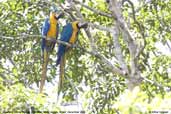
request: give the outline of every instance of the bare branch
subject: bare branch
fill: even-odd
[[[168,46],[170,53],[171,51],[171,47],[168,40],[166,42],[167,48]]]
[[[111,71],[115,74],[119,74],[123,76],[126,76],[126,72],[119,68],[114,67],[109,60],[99,53],[98,52],[97,48],[95,46],[94,41],[91,35],[91,34],[87,28],[86,32],[89,39],[91,43],[91,47],[92,49],[91,53],[95,56],[99,58],[105,65],[106,63],[106,65],[110,70],[111,68]]]
[[[97,14],[103,16],[105,16],[111,18],[113,16],[111,14],[103,12],[94,8],[90,7],[79,1],[73,0],[73,2],[82,6]]]
[[[22,35],[12,36],[4,36],[0,35],[0,38],[12,40],[19,40],[27,38],[32,38],[39,37],[43,37],[40,35],[34,35],[24,34],[20,34]]]
[[[120,9],[119,6],[119,5],[116,0],[111,0],[109,3],[109,8],[112,12],[113,17],[116,21],[121,29],[127,34],[129,40],[132,42],[134,38],[132,37],[133,35],[132,36],[130,31],[129,31],[127,23],[125,22]]]
[[[38,35],[34,35],[22,34],[24,35],[19,35],[15,37],[1,36],[0,37],[0,38],[14,40],[20,40],[22,38],[33,38],[37,37],[42,38],[46,38],[46,40],[47,40],[61,44],[66,45],[70,47],[74,46],[73,45],[69,43],[63,41],[50,38],[48,38],[45,36]]]
[[[144,77],[142,77],[145,82],[148,82],[156,86],[164,89],[165,87],[164,86],[160,84],[155,81],[148,79]]]
[[[103,31],[112,32],[112,28],[103,26],[101,25],[99,25],[92,23],[89,22],[88,24],[92,27]]]
[[[0,38],[12,40],[14,40],[14,37],[12,37],[4,36],[0,35]]]

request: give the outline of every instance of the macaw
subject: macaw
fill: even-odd
[[[55,46],[57,37],[58,37],[59,26],[58,25],[58,20],[62,15],[62,14],[61,12],[58,16],[57,14],[57,10],[52,10],[50,13],[50,18],[47,18],[44,23],[43,25],[42,32],[42,42],[41,46],[42,50],[43,61],[42,70],[42,75],[40,85],[40,93],[42,92],[44,84],[45,84],[46,77],[47,67],[48,62],[49,58],[49,52],[52,52]]]
[[[60,39],[62,41],[70,43],[72,45],[76,42],[79,31],[81,28],[85,28],[87,27],[87,23],[83,22],[85,23],[82,23],[78,21],[74,21],[74,22],[66,24],[63,28]],[[59,44],[58,49],[57,58],[56,65],[57,67],[60,63],[60,74],[59,78],[58,91],[58,96],[60,92],[63,84],[64,73],[65,65],[65,54],[70,47],[63,44]]]

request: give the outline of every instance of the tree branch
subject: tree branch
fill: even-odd
[[[163,89],[168,86],[164,86],[160,84],[155,81],[148,79],[144,77],[141,78],[146,82],[152,83],[151,84],[156,86],[160,88],[164,88]]]
[[[129,50],[130,56],[130,60],[131,72],[131,76],[134,76],[137,72],[139,77],[140,76],[139,71],[137,64],[138,58],[136,58],[136,50],[137,48],[134,44],[132,40],[131,42],[128,38],[127,34],[124,32],[122,32],[124,41],[127,43],[127,46]]]
[[[171,51],[171,47],[168,40],[166,42],[167,48],[168,46],[170,53]]]
[[[129,42],[131,42],[134,46],[135,44],[133,43],[133,39],[135,39],[131,36],[134,36],[130,34],[132,33],[130,32],[126,23],[127,22],[125,22],[120,9],[119,6],[119,5],[116,0],[111,0],[109,3],[109,9],[111,10],[114,20],[116,20],[117,23],[120,28],[127,34]]]
[[[70,47],[74,47],[79,48],[84,51],[100,59],[101,61],[102,59],[102,62],[106,64],[106,66],[112,70],[112,72],[116,74],[116,73],[121,75],[125,75],[125,74],[121,69],[117,68],[116,68],[112,65],[110,61],[106,60],[108,59],[106,58],[99,53],[96,53],[98,52],[93,50],[97,48],[95,48],[93,49],[92,47],[92,51],[89,51],[77,45],[73,45],[67,42],[66,42],[59,40],[53,40],[53,42],[56,42],[60,44],[66,45]],[[45,36],[37,35],[32,35],[24,34],[26,35],[22,35],[17,36],[17,38],[18,40],[19,38],[19,36],[22,36],[23,38],[30,37],[41,37],[46,38]],[[7,38],[11,40],[17,39],[16,38],[12,37],[0,36],[2,38]],[[92,39],[93,39],[90,35],[90,34],[88,31],[87,35],[88,33],[88,37],[89,35],[91,40]],[[45,40],[51,40],[51,38],[48,38]]]
[[[93,24],[95,23],[88,22],[88,24],[92,27],[103,31],[112,32],[112,28],[110,27],[105,27],[101,25]]]
[[[19,35],[15,37],[13,36],[14,37],[4,36],[0,36],[0,38],[12,40],[20,40],[22,38],[32,38],[37,37],[42,38],[46,38],[46,40],[47,40],[58,43],[59,44],[68,45],[66,46],[72,47],[73,45],[69,43],[63,41],[50,38],[48,38],[45,36],[38,35],[34,35],[22,34],[24,35]]]
[[[101,62],[103,62],[106,66],[107,67],[110,69],[111,69],[111,70],[114,74],[118,74],[124,76],[126,76],[125,71],[122,70],[122,69],[114,67],[109,60],[99,53],[98,52],[98,51],[95,45],[94,40],[94,39],[91,35],[89,28],[85,29],[84,29],[89,39],[92,52],[91,50],[90,53],[95,56],[101,60]],[[80,12],[81,11],[77,11],[79,10],[73,5],[72,4],[73,9],[75,9],[77,14],[79,15],[79,19],[80,17],[82,22],[83,21],[84,22],[85,21],[84,18]]]
[[[134,39],[131,34],[126,23],[127,22],[125,22],[120,9],[119,6],[118,2],[115,0],[110,0],[109,5],[109,9],[111,10],[113,17],[116,21],[117,26],[121,28],[122,30],[124,42],[128,43],[127,44],[127,46],[129,50],[131,58],[131,66],[132,70],[131,72],[131,76],[135,75],[137,68],[137,64],[136,66],[137,62],[137,58],[135,58],[136,52],[136,47],[137,47],[134,41],[132,40]]]
[[[122,53],[121,47],[119,41],[119,31],[117,25],[116,28],[115,26],[112,34],[113,36],[113,41],[114,45],[115,55],[117,59],[118,60],[121,67],[126,73],[128,73],[128,69],[126,63],[124,59],[124,57]]]
[[[135,11],[134,4],[129,0],[123,0],[122,3],[123,5],[125,1],[126,2],[127,2],[131,5],[133,18],[135,24],[136,23],[138,25],[139,31],[141,35],[144,42],[143,47],[142,45],[139,49],[137,48],[135,56],[135,58],[138,58],[144,49],[146,45],[146,42],[144,32],[144,26],[138,22],[135,15]]]
[[[103,12],[94,8],[90,7],[79,1],[75,0],[73,0],[73,2],[82,6],[97,14],[103,16],[105,16],[111,18],[113,16],[111,14]]]

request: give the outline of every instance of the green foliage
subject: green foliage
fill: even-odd
[[[60,0],[60,2],[64,3],[66,1],[64,0]]]
[[[0,103],[0,107],[1,113],[6,112],[14,112],[14,113],[18,111],[19,112],[24,111],[22,112],[26,112],[32,105],[35,109],[35,111],[41,111],[45,110],[46,111],[50,109],[51,108],[52,110],[59,111],[59,107],[51,104],[53,104],[53,102],[49,103],[47,102],[48,98],[48,97],[45,96],[40,94],[39,95],[35,93],[36,92],[28,88],[25,88],[24,85],[20,84],[16,84],[12,86],[8,87],[4,87],[3,84],[4,81],[1,77],[0,80],[0,88],[1,86],[0,92],[1,96]],[[49,107],[44,107],[47,105],[49,105]]]
[[[170,98],[171,82],[170,67],[171,61],[170,54],[163,52],[160,47],[161,45],[168,48],[171,37],[170,31],[171,15],[171,0],[152,0],[147,3],[146,0],[141,0],[135,7],[135,15],[136,19],[143,28],[143,32],[145,35],[145,47],[138,61],[140,65],[139,68],[142,72],[143,76],[153,81],[152,83],[144,81],[136,88],[131,92],[127,90],[126,83],[126,79],[114,74],[96,57],[86,52],[80,48],[75,48],[67,54],[64,85],[62,89],[64,95],[63,98],[63,102],[68,102],[75,100],[75,96],[81,96],[83,106],[86,113],[111,114],[118,113],[129,114],[133,113],[140,114],[144,114],[154,110],[171,110]],[[49,13],[50,4],[47,3],[40,0],[7,0],[0,3],[0,111],[16,111],[27,110],[29,106],[34,106],[38,110],[59,110],[59,107],[55,105],[56,101],[50,100],[51,96],[38,95],[32,87],[32,84],[39,85],[42,67],[41,52],[40,46],[41,38],[33,36],[28,37],[27,35],[39,35],[43,21]],[[99,52],[116,66],[118,65],[114,51],[113,40],[111,34],[95,28],[91,28],[91,34],[94,39],[95,45]],[[133,33],[138,48],[143,45],[141,34],[142,31],[134,20],[133,17],[132,10],[129,3],[125,3],[122,7],[122,12],[125,20],[129,25],[131,33]],[[95,24],[107,27],[112,27],[115,19],[99,15],[84,7],[80,6],[80,12],[82,13],[85,20]],[[102,12],[111,13],[108,9],[108,7],[104,0],[84,0],[83,3]],[[48,82],[52,82],[56,76],[56,68],[53,67],[56,56],[56,47],[54,52],[51,57],[48,67]],[[89,39],[82,29],[77,44],[86,50],[90,50],[90,44]],[[122,52],[129,68],[129,62],[130,58],[129,51],[121,36],[121,32],[119,40],[122,48]],[[4,38],[1,36],[8,36],[11,38]],[[70,12],[75,16],[77,16],[74,12]],[[63,4],[65,0],[60,0]],[[69,20],[67,16],[64,19]],[[55,0],[51,3],[57,2]]]
[[[148,101],[148,95],[143,91],[141,91],[139,87],[136,87],[132,92],[128,90],[124,91],[122,95],[120,95],[117,99],[115,103],[114,101],[112,106],[113,110],[117,111],[122,114],[122,113],[125,114],[125,113],[129,114],[133,113],[140,114],[148,114],[152,111],[158,111],[158,113],[160,113],[159,111],[166,111],[168,112],[171,108],[171,101],[170,96],[171,98],[171,93],[168,93],[164,99],[160,96],[156,95],[155,98],[154,96],[151,102]]]

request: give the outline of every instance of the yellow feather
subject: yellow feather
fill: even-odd
[[[47,70],[47,67],[49,59],[49,53],[45,48],[43,54],[43,58],[42,73],[40,85],[40,94],[43,90],[43,88],[45,83]],[[56,37],[57,33],[57,19],[55,19],[55,13],[51,12],[50,17],[50,27],[47,34],[47,38],[55,38],[56,40],[57,35]],[[49,47],[52,45],[52,42],[50,42],[46,41],[46,46]]]
[[[78,22],[79,21],[76,21],[72,23],[73,31],[72,35],[69,42],[72,44],[74,44],[75,43],[77,38],[77,34],[79,30],[77,26]]]
[[[47,37],[52,38],[56,38],[56,37],[57,25],[56,27],[57,23],[57,19],[55,19],[55,13],[51,13],[50,16],[50,28],[47,34]]]

